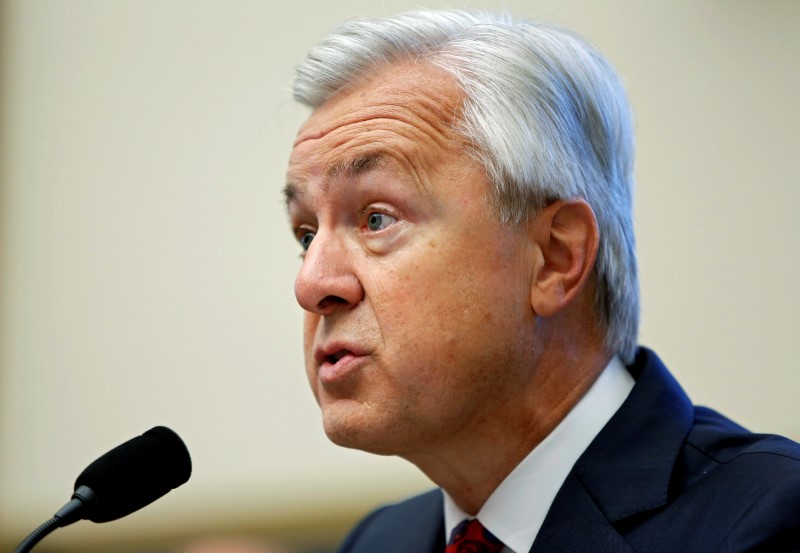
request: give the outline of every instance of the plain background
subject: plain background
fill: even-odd
[[[430,484],[404,461],[339,449],[326,442],[302,369],[300,314],[291,291],[300,253],[290,234],[280,195],[285,164],[295,131],[308,112],[291,101],[292,69],[311,45],[345,17],[389,14],[420,6],[443,7],[453,3],[359,0],[282,2],[234,0],[13,0],[0,3],[0,178],[0,546],[9,549],[68,500],[76,474],[103,452],[159,423],[173,428],[187,441],[195,465],[192,481],[145,510],[108,525],[81,523],[52,535],[39,547],[81,551],[118,540],[171,539],[205,531],[258,529],[282,539],[293,534],[335,539],[351,521],[372,506],[426,488]],[[635,112],[638,141],[636,215],[643,304],[641,340],[659,353],[696,402],[712,405],[753,430],[800,437],[798,360],[799,187],[800,3],[792,0],[642,1],[620,0],[459,1],[458,6],[509,10],[518,16],[552,19],[591,38],[623,75]]]

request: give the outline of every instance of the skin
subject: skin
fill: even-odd
[[[505,476],[549,433],[583,395],[610,358],[592,316],[588,284],[599,238],[593,212],[583,200],[553,203],[532,220],[518,225],[502,224],[487,202],[489,183],[480,165],[467,154],[465,141],[453,129],[464,95],[450,75],[423,62],[387,66],[317,108],[299,131],[288,165],[286,196],[291,223],[298,241],[307,248],[295,284],[296,299],[304,310],[304,347],[308,380],[322,411],[324,430],[338,445],[407,458],[450,494],[463,510],[474,515]]]

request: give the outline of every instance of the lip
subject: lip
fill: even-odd
[[[363,348],[354,343],[340,340],[328,341],[315,347],[314,352],[314,358],[318,366],[325,364],[334,364],[341,360],[337,361],[331,358],[337,355],[343,357],[350,355],[358,357],[368,354]],[[342,356],[342,352],[346,352],[344,356]]]
[[[314,349],[314,357],[318,371],[319,382],[324,386],[331,386],[346,379],[352,375],[362,363],[360,362],[367,357],[367,352],[352,343],[338,342],[330,342]]]

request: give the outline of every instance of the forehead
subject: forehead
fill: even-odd
[[[464,140],[454,128],[463,103],[463,92],[450,74],[425,62],[409,63],[383,66],[352,87],[335,95],[315,110],[299,130],[289,162],[288,178],[291,185],[331,172],[335,167],[349,164],[355,159],[379,155],[384,159],[419,169],[423,169],[441,155],[464,154]]]
[[[319,138],[339,126],[372,118],[416,116],[432,124],[443,123],[452,124],[462,102],[463,93],[453,77],[445,71],[426,62],[406,62],[397,64],[389,64],[375,69],[367,77],[363,77],[353,85],[333,96],[315,110],[298,132],[295,145],[309,139]]]

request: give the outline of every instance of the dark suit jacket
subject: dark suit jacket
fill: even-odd
[[[745,551],[772,552],[800,551],[800,444],[777,436],[752,434],[710,409],[694,406],[655,354],[640,347],[634,364],[628,368],[637,382],[628,398],[576,463],[555,499],[529,553],[667,552],[698,553]],[[444,551],[443,500],[439,489],[373,512],[356,527],[340,549],[340,553],[432,553]]]

